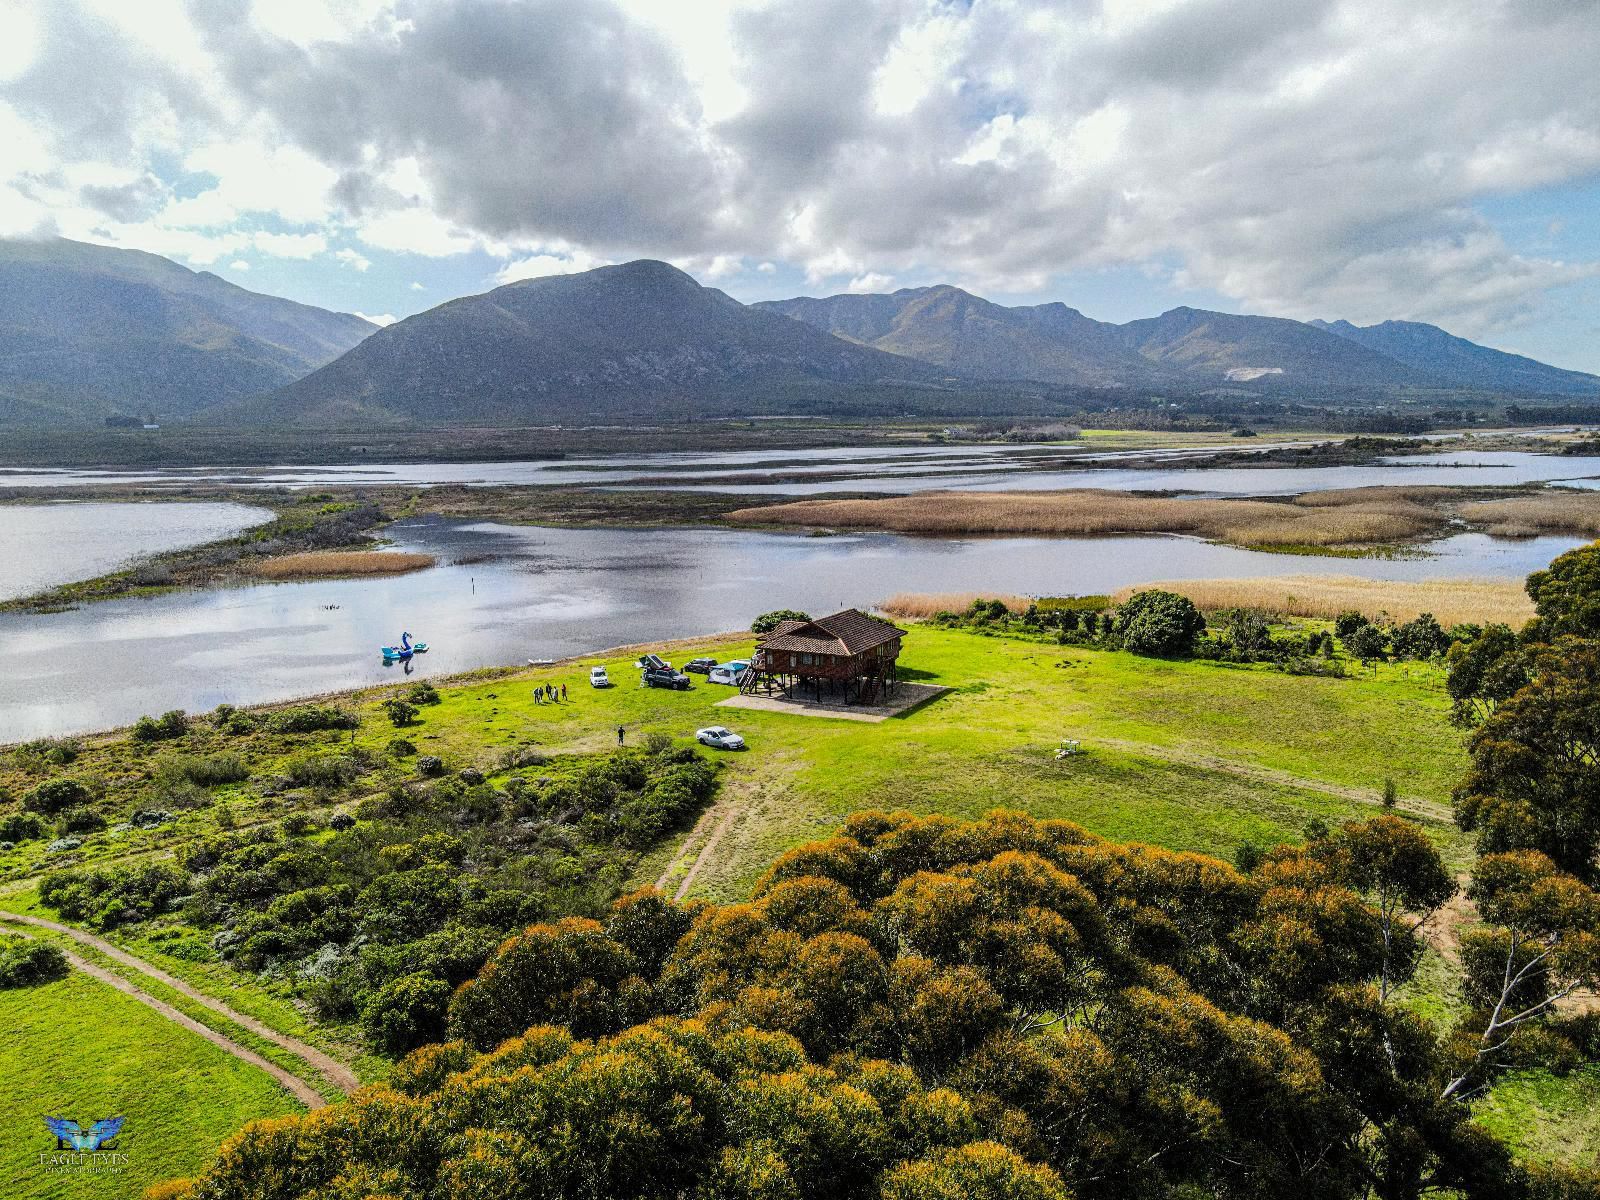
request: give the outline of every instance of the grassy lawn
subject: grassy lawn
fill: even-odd
[[[1002,639],[918,626],[908,638],[903,661],[910,677],[954,689],[918,711],[878,724],[718,707],[733,691],[701,682],[689,693],[640,689],[626,659],[602,659],[620,686],[601,693],[579,686],[566,704],[535,705],[530,684],[547,677],[579,685],[591,663],[443,691],[445,698],[407,735],[425,752],[489,768],[502,751],[525,744],[560,751],[613,746],[620,723],[631,739],[653,730],[683,736],[704,724],[725,723],[748,738],[750,753],[725,756],[724,802],[739,811],[691,890],[718,899],[738,898],[784,848],[820,835],[850,810],[898,807],[970,817],[1000,805],[1073,820],[1107,836],[1229,856],[1244,841],[1296,840],[1313,816],[1333,821],[1371,812],[1387,774],[1399,784],[1400,809],[1423,821],[1455,862],[1465,863],[1468,847],[1448,819],[1449,788],[1464,766],[1459,733],[1448,725],[1442,673],[1425,665],[1386,666],[1373,676],[1328,679]],[[729,659],[750,649],[747,642],[683,649]],[[1064,737],[1080,739],[1086,754],[1058,761],[1054,749]],[[393,732],[371,725],[356,736],[379,748]],[[670,850],[649,859],[639,880],[652,883]]]
[[[0,992],[0,1028],[5,1031],[4,1071],[0,1071],[0,1145],[4,1145],[0,1190],[7,1200],[65,1196],[117,1198],[135,1197],[151,1182],[193,1172],[213,1154],[221,1141],[248,1120],[295,1111],[298,1106],[271,1079],[104,984],[76,975],[39,988]],[[91,1121],[121,1114],[128,1119],[118,1144],[128,1155],[127,1167],[117,1176],[59,1176],[37,1165],[40,1152],[54,1152],[55,1144],[42,1119],[45,1114],[66,1116],[86,1127]]]

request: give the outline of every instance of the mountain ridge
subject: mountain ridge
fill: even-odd
[[[642,403],[655,412],[689,415],[721,409],[740,396],[763,408],[765,394],[785,391],[827,402],[827,391],[889,385],[938,388],[944,374],[935,366],[845,341],[788,318],[747,306],[662,261],[639,260],[578,273],[525,280],[454,300],[390,325],[333,362],[261,399],[207,414],[215,418],[325,423],[347,413],[381,411],[404,421],[545,420],[571,416],[577,402],[589,413],[637,413]]]
[[[268,391],[331,361],[377,329],[362,318],[244,289],[211,273],[193,271],[156,254],[55,238],[0,240],[0,420],[53,423],[95,420],[111,415],[152,413],[160,417],[185,417],[222,400]]]

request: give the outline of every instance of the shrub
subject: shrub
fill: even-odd
[[[269,731],[277,733],[302,733],[326,730],[343,730],[354,729],[359,726],[359,719],[354,715],[338,707],[305,705],[281,710],[267,716],[265,723]]]
[[[1389,648],[1389,637],[1381,627],[1369,623],[1362,625],[1354,630],[1347,636],[1341,639],[1348,654],[1364,662],[1375,662],[1383,659],[1387,656]]]
[[[1124,648],[1140,655],[1173,656],[1191,652],[1195,641],[1205,629],[1205,619],[1192,602],[1185,597],[1166,591],[1150,590],[1136,593],[1116,611],[1115,628],[1122,638]]]
[[[171,710],[156,718],[141,716],[131,729],[131,736],[134,740],[142,742],[151,742],[176,739],[187,733],[188,729],[187,715],[181,710]]]
[[[357,823],[356,818],[348,813],[341,812],[333,814],[328,823],[330,828],[336,831],[342,831],[354,828]]]
[[[171,755],[160,760],[157,765],[155,777],[158,784],[169,786],[185,782],[204,788],[245,781],[251,772],[241,756],[231,751],[222,751],[205,756],[187,755]]]
[[[66,811],[61,817],[58,827],[60,833],[64,835],[97,832],[106,829],[107,822],[101,814],[89,808],[74,808]]]
[[[419,681],[411,687],[404,699],[415,705],[422,706],[435,705],[441,703],[441,697],[437,690],[431,682]]]
[[[62,950],[51,944],[30,939],[14,938],[8,945],[0,946],[0,988],[17,988],[33,986],[64,978],[68,972],[68,962]]]
[[[392,698],[382,702],[382,707],[392,724],[397,728],[401,728],[411,725],[417,717],[417,707],[406,700],[398,698]]]
[[[757,617],[751,624],[751,631],[758,634],[764,634],[770,632],[785,620],[809,620],[809,614],[802,611],[789,609],[771,610]]]
[[[417,749],[414,743],[405,738],[397,737],[390,740],[387,747],[387,751],[391,757],[398,758],[408,757],[417,753]]]
[[[82,804],[90,798],[90,788],[77,779],[63,777],[42,782],[23,796],[23,808],[35,812],[51,815]]]
[[[362,1023],[371,1040],[387,1053],[398,1056],[424,1044],[444,1041],[446,1012],[453,989],[449,983],[425,972],[416,972],[394,979],[373,993],[361,1010]]]
[[[0,819],[0,841],[19,842],[36,839],[44,836],[47,830],[45,823],[36,815],[29,813],[14,813]]]
[[[1423,660],[1442,654],[1449,648],[1452,638],[1443,629],[1431,613],[1422,613],[1412,620],[1397,627],[1393,634],[1393,647],[1397,657]]]
[[[50,873],[41,881],[39,892],[41,901],[70,920],[85,920],[96,928],[103,929],[167,912],[189,888],[188,873],[173,864],[164,862],[136,866]]]
[[[1358,629],[1369,624],[1369,620],[1361,612],[1353,610],[1347,610],[1340,613],[1335,620],[1334,631],[1341,640],[1347,637]]]
[[[436,756],[428,755],[422,755],[417,758],[415,766],[417,774],[426,777],[432,777],[442,774],[444,767],[442,759]]]
[[[340,788],[354,781],[362,772],[361,764],[353,757],[346,755],[326,755],[306,754],[292,759],[284,765],[284,774],[295,786],[329,790]]]
[[[1236,609],[1229,614],[1224,630],[1224,636],[1231,645],[1240,651],[1259,651],[1269,647],[1272,639],[1267,621],[1260,613],[1249,609]]]

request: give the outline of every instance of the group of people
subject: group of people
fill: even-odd
[[[533,694],[536,704],[542,704],[548,702],[566,701],[568,697],[568,689],[565,683],[558,685],[551,683],[541,685],[535,688]]]

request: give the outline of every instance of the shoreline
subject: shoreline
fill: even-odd
[[[404,690],[423,680],[437,686],[456,685],[536,674],[601,658],[609,658],[651,650],[664,651],[705,648],[708,643],[721,643],[755,638],[755,634],[745,629],[604,647],[554,659],[546,666],[507,664],[488,665],[439,676],[405,677],[397,681],[297,694],[291,697],[237,706],[251,712],[269,712],[302,705],[333,702],[342,699]],[[45,738],[0,742],[0,754],[34,741],[67,738],[85,740],[113,740],[132,728],[130,724],[51,735]],[[185,712],[191,717],[204,717],[204,712]]]

